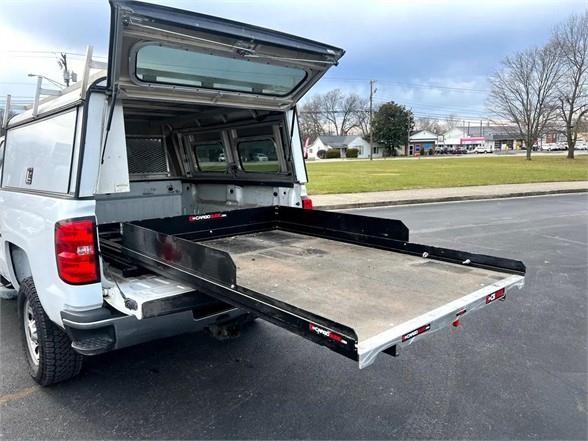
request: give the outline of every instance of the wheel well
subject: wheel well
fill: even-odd
[[[9,270],[12,269],[14,277],[18,285],[25,279],[31,277],[32,277],[32,273],[29,261],[26,252],[21,248],[11,243],[9,245],[9,250],[10,260],[12,265],[9,265]],[[18,289],[18,287],[15,283],[15,288]]]

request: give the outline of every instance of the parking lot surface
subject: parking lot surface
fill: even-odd
[[[411,230],[411,241],[524,260],[528,269],[527,286],[504,301],[464,318],[461,328],[443,330],[411,345],[397,358],[381,355],[371,367],[360,371],[354,362],[264,322],[256,321],[238,340],[219,342],[202,334],[179,336],[88,359],[81,377],[43,390],[28,377],[19,341],[14,301],[0,301],[0,434],[3,439],[98,439],[309,439],[587,439],[587,341],[586,310],[588,290],[588,195],[570,195],[356,210],[360,214],[402,219]]]

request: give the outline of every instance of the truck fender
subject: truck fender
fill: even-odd
[[[10,277],[14,287],[18,290],[21,281],[29,277],[32,277],[32,272],[28,257],[25,251],[20,247],[12,243],[8,243],[7,267],[10,273]]]

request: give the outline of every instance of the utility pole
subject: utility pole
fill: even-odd
[[[63,77],[66,87],[69,87],[70,84],[69,71],[68,69],[67,54],[63,52],[59,55],[58,59],[58,63],[59,67],[63,70]]]
[[[408,156],[409,156],[409,146],[411,130],[411,123],[410,118],[411,117],[407,118],[407,136],[405,150],[405,155]],[[411,112],[412,114],[412,110],[411,108]]]
[[[370,150],[369,159],[373,161],[373,128],[372,124],[373,112],[373,97],[377,90],[378,89],[374,89],[375,80],[370,80],[370,87],[369,110],[369,114],[370,136]]]

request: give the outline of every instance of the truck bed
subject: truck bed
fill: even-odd
[[[448,325],[458,323],[463,316],[495,301],[505,299],[508,291],[523,284],[525,267],[520,261],[412,243],[406,226],[401,221],[286,207],[261,207],[227,212],[172,217],[123,224],[120,248],[126,261],[171,279],[189,283],[195,291],[255,314],[268,321],[359,362],[359,368],[369,366],[380,352],[397,355],[399,348]],[[162,299],[163,304],[150,305],[161,313],[169,304],[189,308],[193,299],[188,293],[180,303],[170,298]]]
[[[237,266],[237,284],[337,322],[346,324],[355,330],[361,341],[380,334],[384,330],[415,318],[505,278],[505,273],[430,260],[426,258],[387,251],[279,230],[220,238],[206,241],[206,245],[229,253]]]

